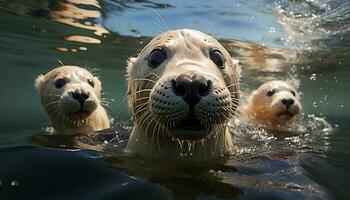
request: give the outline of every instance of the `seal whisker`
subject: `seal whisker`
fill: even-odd
[[[109,104],[109,102],[104,102],[102,101],[100,102],[102,106],[106,108],[111,112],[113,113],[113,109],[112,108]]]
[[[59,108],[55,108],[57,109],[55,110],[51,113],[51,117],[54,118],[55,118],[58,113],[59,113],[60,109]]]
[[[49,102],[51,103],[44,104],[44,107],[45,109],[49,107],[49,106],[53,106],[58,104],[60,101],[61,100],[56,100],[58,101]]]
[[[234,96],[234,94],[240,94],[240,92],[236,91],[234,92],[230,92],[231,96]]]
[[[142,89],[144,90],[140,90],[135,92],[131,94],[128,95],[131,96],[132,96],[142,92],[149,92],[153,90],[154,89]]]
[[[150,100],[146,101],[143,102],[141,101],[142,102],[136,101],[134,101],[133,104],[135,106],[134,109],[135,110],[140,107],[143,107],[145,104],[150,103]]]
[[[134,103],[135,101],[135,103],[139,101],[141,101],[145,99],[149,99],[151,97],[146,96],[148,97],[142,97],[135,99]]]
[[[157,26],[158,30],[160,33],[164,33],[164,31],[162,29],[161,25],[156,22],[153,22],[153,24]]]
[[[240,86],[242,84],[240,83],[235,83],[231,84],[225,87],[228,88],[235,86]]]
[[[135,113],[130,117],[129,116],[129,121],[131,119],[141,112],[150,108],[146,107],[143,106],[147,106],[150,104],[144,104],[138,109],[137,109]]]
[[[146,75],[149,76],[147,75],[152,75],[156,76],[157,80],[161,79],[160,78],[156,73],[152,72],[151,72]]]
[[[144,123],[150,119],[151,118],[151,114],[150,116],[148,112],[144,112],[146,113],[145,117],[146,116],[148,117],[141,119],[143,120],[135,120],[138,121],[139,126],[142,127],[143,127]]]
[[[133,79],[136,81],[148,81],[154,83],[158,83],[156,81],[149,79],[144,78],[140,79]]]
[[[45,96],[49,96],[60,97],[61,95],[50,93],[46,94],[43,95]]]
[[[156,10],[152,9],[152,10],[159,18],[156,17],[156,19],[162,23],[163,23],[165,29],[166,30],[162,32],[164,32],[168,30],[169,30],[169,29],[164,19]]]
[[[157,127],[157,132],[156,137],[158,149],[159,152],[161,152],[160,143],[160,136],[161,138],[160,132],[161,126],[157,125],[153,126],[156,127]],[[152,131],[155,132],[155,129]],[[158,124],[157,121],[156,124]]]

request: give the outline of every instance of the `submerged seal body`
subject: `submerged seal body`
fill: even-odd
[[[39,75],[35,82],[35,86],[37,89],[41,98],[41,102],[48,115],[50,116],[50,120],[55,132],[61,134],[76,134],[91,133],[96,131],[105,129],[110,127],[110,124],[108,116],[100,101],[101,95],[101,84],[98,78],[94,76],[88,71],[82,68],[75,66],[61,66],[50,71],[44,75]]]
[[[185,154],[195,160],[213,159],[225,155],[232,150],[233,146],[229,128],[230,120],[235,114],[239,101],[239,67],[226,50],[216,39],[199,31],[187,29],[166,31],[153,39],[143,49],[136,58],[130,58],[127,69],[128,85],[128,102],[133,114],[134,126],[126,150],[128,152],[134,152],[148,158],[160,158],[165,157],[178,158]]]
[[[301,112],[302,107],[300,101],[300,95],[296,89],[291,85],[284,81],[278,80],[270,81],[263,84],[257,89],[252,92],[248,100],[247,107],[247,113],[250,118],[254,123],[261,124],[270,129],[275,129],[281,127],[286,127],[292,124],[292,123],[296,117],[295,116]]]

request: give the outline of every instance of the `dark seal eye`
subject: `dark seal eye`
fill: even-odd
[[[58,88],[62,88],[66,83],[67,82],[63,79],[57,79],[55,82],[55,87]]]
[[[88,79],[87,81],[90,86],[93,87],[95,86],[93,85],[95,85],[93,80],[92,79]]]
[[[155,68],[159,66],[165,59],[166,61],[167,56],[165,50],[161,49],[154,49],[150,54],[148,58],[148,65],[153,68]]]
[[[273,96],[274,95],[276,91],[275,90],[271,90],[269,91],[265,94],[269,97]]]
[[[210,58],[219,68],[224,69],[225,65],[224,67],[224,61],[222,53],[218,50],[212,50],[210,53]]]
[[[296,96],[296,95],[295,91],[291,91],[292,95],[295,96]]]

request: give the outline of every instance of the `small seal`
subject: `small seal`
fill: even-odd
[[[273,80],[275,81],[270,81],[263,84],[257,89],[252,92],[248,100],[246,108],[247,113],[251,121],[255,123],[264,125],[266,128],[273,129],[290,126],[296,117],[295,116],[301,112],[302,107],[300,101],[300,95],[296,89],[291,85],[284,81],[278,80]]]
[[[189,158],[195,160],[203,160],[214,159],[226,155],[232,150],[233,146],[230,130],[230,120],[235,116],[240,99],[239,82],[240,69],[236,60],[232,59],[226,49],[215,38],[196,30],[180,29],[165,32],[155,37],[143,49],[136,58],[130,58],[127,69],[128,85],[128,91],[127,95],[129,106],[133,113],[134,126],[127,146],[126,151],[136,153],[148,158]]]
[[[41,98],[41,102],[49,117],[55,133],[64,134],[85,134],[109,128],[110,124],[108,116],[100,101],[101,95],[101,84],[98,78],[85,69],[75,66],[61,66],[50,71],[44,75],[39,75],[35,81],[35,86],[38,91]]]

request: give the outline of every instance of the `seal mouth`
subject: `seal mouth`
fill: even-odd
[[[67,113],[66,114],[69,118],[82,119],[87,118],[91,113],[91,112],[81,109],[80,110],[75,112]]]
[[[186,140],[197,140],[202,139],[207,136],[208,136],[212,128],[209,124],[209,126],[204,126],[196,117],[192,115],[181,121],[177,123],[175,127],[170,130],[170,133],[175,137],[179,139]]]
[[[284,111],[282,112],[281,112],[275,115],[278,117],[284,119],[290,119],[296,115],[288,111]]]

